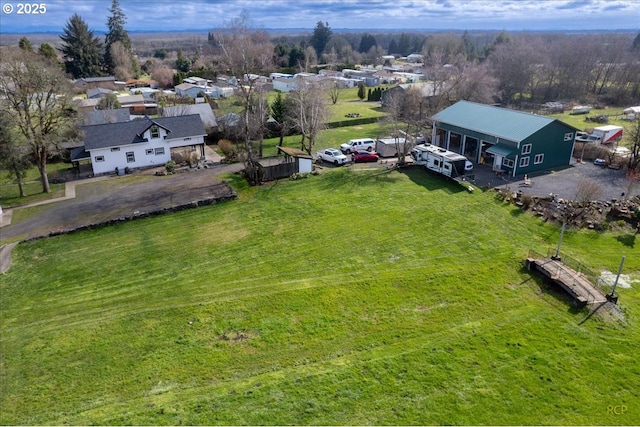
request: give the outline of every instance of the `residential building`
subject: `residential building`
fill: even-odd
[[[131,121],[87,126],[83,126],[84,136],[84,150],[90,157],[94,175],[125,171],[126,167],[131,169],[146,167],[161,166],[170,160],[172,150],[187,150],[196,152],[201,159],[205,159],[204,140],[206,132],[199,114],[152,119],[148,117]]]

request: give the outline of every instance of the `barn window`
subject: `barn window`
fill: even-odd
[[[525,167],[529,166],[529,157],[527,156],[528,157],[523,157],[520,159],[519,166],[521,167]]]
[[[155,148],[155,155],[164,155],[165,151],[164,152],[164,147],[158,147],[160,148]]]
[[[145,151],[146,155],[152,155],[154,154],[154,150],[152,149],[146,149]]]
[[[573,139],[573,133],[565,133],[564,137],[564,141],[572,141]]]
[[[522,155],[531,153],[531,149],[532,145],[530,144],[524,144],[522,148]]]
[[[95,159],[96,162],[104,162],[105,160],[104,156],[96,156]]]
[[[127,152],[126,154],[126,158],[128,163],[132,163],[135,162],[135,157],[134,152]]]
[[[120,151],[120,147],[114,147],[110,149],[113,153],[114,152]]]
[[[511,168],[513,168],[514,164],[514,161],[510,159],[506,159],[505,157],[502,162],[503,166]]]
[[[534,164],[540,164],[542,163],[544,158],[544,154],[537,154],[534,158]]]

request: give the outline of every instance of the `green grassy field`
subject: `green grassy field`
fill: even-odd
[[[604,320],[573,307],[556,291],[520,266],[530,247],[542,251],[555,246],[559,236],[558,226],[542,222],[497,199],[494,192],[472,192],[420,170],[392,171],[340,168],[301,180],[284,181],[252,189],[231,176],[239,197],[237,201],[19,245],[13,252],[14,266],[0,278],[1,299],[0,420],[1,424],[148,424],[357,425],[476,424],[631,425],[639,419],[640,366],[637,362],[639,286],[618,290],[626,321]],[[594,268],[615,271],[622,255],[626,256],[625,273],[640,274],[640,245],[635,246],[635,236],[571,230],[564,235],[563,250]]]

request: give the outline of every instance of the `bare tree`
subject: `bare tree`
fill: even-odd
[[[395,141],[398,165],[404,164],[406,156],[408,153],[409,144],[407,144],[411,125],[409,120],[406,120],[406,116],[411,112],[415,114],[416,101],[418,104],[422,97],[420,91],[408,89],[406,92],[397,90],[391,93],[385,98],[384,109],[387,114],[380,123],[391,125],[391,133]],[[405,142],[403,145],[400,140],[401,136],[405,136]]]
[[[630,133],[631,144],[631,152],[628,161],[628,171],[640,171],[640,119],[636,119]]]
[[[577,185],[576,189],[575,200],[584,206],[590,202],[599,198],[602,196],[603,192],[601,185],[597,182],[588,178],[583,178]]]
[[[51,192],[47,172],[47,162],[51,155],[58,150],[59,144],[75,130],[74,121],[77,115],[69,96],[70,90],[69,83],[60,69],[36,54],[31,54],[23,51],[5,50],[0,63],[0,94],[4,101],[0,104],[1,114],[9,116],[22,136],[31,153],[40,173],[43,192]]]
[[[109,56],[113,67],[113,72],[116,78],[116,79],[125,81],[130,79],[134,75],[133,68],[133,63],[131,54],[119,40],[110,45],[110,52]]]
[[[301,149],[311,155],[319,132],[325,128],[329,114],[326,95],[322,87],[316,84],[302,82],[300,88],[296,91],[289,94],[287,101],[289,104],[290,119],[294,126],[301,134]]]
[[[331,84],[328,89],[328,93],[330,97],[332,104],[336,104],[339,98],[340,92],[341,92],[341,88],[340,84],[336,81]]]
[[[172,69],[165,65],[159,65],[161,66],[156,66],[153,70],[151,75],[152,79],[156,81],[162,88],[168,88],[173,86],[173,82],[174,72]]]
[[[257,32],[248,30],[248,15],[244,12],[240,17],[234,20],[228,25],[228,29],[215,36],[222,53],[219,59],[228,72],[237,78],[240,83],[238,89],[243,103],[243,137],[246,150],[245,171],[248,181],[253,184],[260,183],[259,168],[255,156],[253,142],[251,138],[250,119],[252,98],[257,80],[252,76],[256,73],[262,72],[270,68],[273,55],[273,47],[266,32]]]

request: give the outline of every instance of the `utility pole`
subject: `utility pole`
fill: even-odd
[[[614,283],[612,290],[610,294],[606,295],[607,300],[612,302],[615,304],[617,304],[618,297],[615,293],[619,278],[624,264],[625,259],[624,255],[621,260],[615,282]]]
[[[552,258],[554,260],[559,261],[561,260],[560,253],[560,249],[564,233],[565,232],[566,222],[563,222],[560,235],[559,240],[555,254]]]

